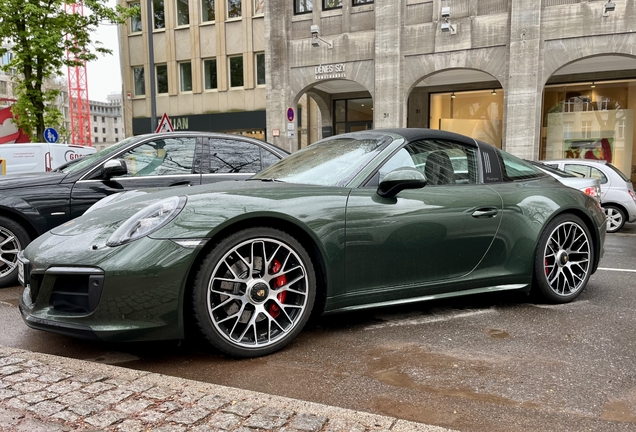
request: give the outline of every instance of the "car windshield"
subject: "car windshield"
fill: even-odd
[[[77,172],[91,165],[96,161],[104,157],[115,153],[122,148],[128,145],[132,141],[138,138],[135,137],[130,137],[119,142],[99,152],[76,159],[55,169],[56,172],[71,173]]]
[[[291,183],[330,186],[345,186],[387,145],[392,141],[392,137],[385,135],[381,136],[362,133],[352,136],[331,138],[311,145],[293,154],[251,178],[255,180],[262,180],[279,181]]]

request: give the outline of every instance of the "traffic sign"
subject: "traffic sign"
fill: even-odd
[[[170,120],[166,113],[164,113],[161,120],[158,125],[156,130],[155,133],[164,132],[174,132],[174,129]]]
[[[287,111],[287,118],[289,122],[293,122],[294,120],[294,113],[295,115],[293,108],[289,107]]]
[[[57,131],[53,128],[48,127],[50,128],[46,128],[44,132],[44,136],[45,140],[49,143],[55,143],[58,141],[59,135]]]

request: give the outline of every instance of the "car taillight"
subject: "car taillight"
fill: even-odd
[[[600,201],[600,192],[599,188],[595,187],[588,187],[580,189],[584,192],[584,193],[592,197],[598,201]]]
[[[636,196],[635,196],[633,191],[628,189],[628,192],[634,201],[636,202]]]

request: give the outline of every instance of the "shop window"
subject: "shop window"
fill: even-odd
[[[256,15],[263,15],[264,13],[264,0],[254,0],[254,10],[253,14]]]
[[[129,3],[129,7],[132,9],[136,9],[133,16],[131,16],[130,23],[130,33],[137,33],[142,31],[142,27],[141,10],[139,1],[133,3]]]
[[[202,18],[203,22],[215,21],[215,0],[201,0]]]
[[[262,53],[255,54],[256,60],[256,85],[266,85],[265,70],[265,55],[266,54]]]
[[[239,18],[242,16],[242,9],[241,11],[242,4],[241,0],[227,0],[227,9],[228,19]]]
[[[154,29],[165,29],[165,19],[164,4],[164,0],[153,0],[153,23]]]
[[[156,65],[157,94],[165,94],[169,92],[168,81],[168,76],[167,65]]]
[[[449,131],[472,137],[495,146],[501,148],[503,137],[503,110],[504,92],[500,90],[494,92],[490,89],[486,90],[432,94],[430,98],[429,111],[430,121],[429,128]]]
[[[176,0],[177,16],[177,26],[184,26],[189,25],[189,0]]]
[[[184,62],[179,64],[180,74],[180,92],[192,92],[192,77],[191,62]]]
[[[205,88],[206,90],[217,89],[218,84],[217,83],[217,64],[216,59],[208,59],[203,61]]]
[[[145,78],[144,67],[133,67],[134,89],[134,96],[145,96]]]
[[[294,14],[300,14],[309,13],[313,11],[313,0],[294,0]]]
[[[323,0],[323,10],[335,9],[342,8],[342,0]]]
[[[244,83],[243,68],[243,57],[241,56],[229,57],[230,71],[230,87],[243,87]]]

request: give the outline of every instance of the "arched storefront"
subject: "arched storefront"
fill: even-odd
[[[608,54],[583,58],[569,63],[556,71],[546,83],[543,94],[541,138],[539,152],[539,159],[576,158],[598,160],[604,160],[613,164],[634,181],[636,180],[636,132],[634,126],[636,118],[636,56],[624,56]]]

